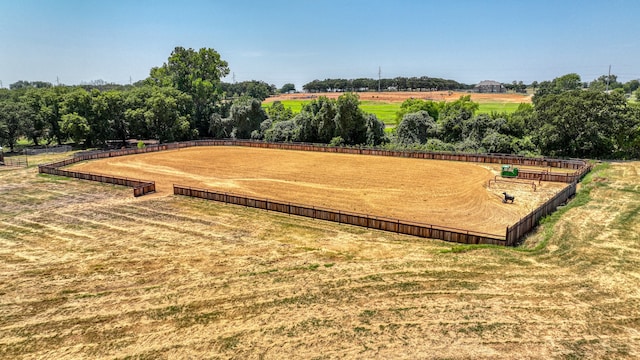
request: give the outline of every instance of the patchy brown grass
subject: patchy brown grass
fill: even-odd
[[[526,244],[548,242],[542,249],[472,248],[451,252],[455,245],[179,197],[167,196],[132,198],[130,189],[36,174],[34,168],[0,172],[0,359],[54,358],[141,359],[152,358],[456,358],[517,359],[528,358],[637,358],[640,354],[640,248],[639,244],[640,162],[614,164],[595,173],[579,195],[580,206],[573,206],[530,238]]]

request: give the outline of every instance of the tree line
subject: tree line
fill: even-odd
[[[425,91],[448,90],[471,89],[474,85],[468,85],[452,80],[422,76],[423,77],[402,77],[378,79],[365,78],[351,79],[335,79],[315,80],[303,85],[303,90],[310,92],[356,92],[380,90],[407,91]]]
[[[264,108],[261,101],[278,91],[275,86],[257,81],[228,84],[221,81],[229,72],[228,65],[215,50],[205,48],[198,50],[176,47],[163,65],[151,69],[148,79],[133,84],[120,86],[99,82],[74,86],[53,86],[48,83],[22,81],[11,85],[10,89],[0,89],[0,143],[12,151],[21,137],[28,138],[34,145],[71,142],[84,147],[104,147],[115,142],[124,144],[128,139],[155,139],[166,142],[205,138],[239,138],[272,141],[295,141],[325,143],[336,145],[361,145],[446,151],[510,153],[567,157],[616,158],[636,158],[640,156],[640,105],[625,98],[626,89],[640,92],[635,83],[619,84],[614,77],[599,79],[586,87],[577,74],[569,74],[538,84],[532,104],[521,104],[515,113],[477,114],[478,106],[467,95],[453,102],[439,102],[415,99],[405,101],[397,115],[397,126],[389,132],[378,118],[361,110],[357,92],[346,92],[337,99],[321,97],[307,103],[297,115],[277,101]],[[280,91],[295,91],[293,84],[285,84]],[[435,80],[431,78],[402,78],[408,81],[414,79]],[[350,87],[363,85],[353,80]],[[421,87],[436,84],[425,82]]]

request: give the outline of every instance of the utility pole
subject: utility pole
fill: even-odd
[[[379,65],[378,78],[378,92],[382,91],[381,90],[381,68]]]
[[[606,86],[606,92],[608,92],[609,88],[610,79],[611,75],[611,65],[609,65],[609,69],[608,74]]]

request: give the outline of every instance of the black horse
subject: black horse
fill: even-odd
[[[507,203],[507,201],[511,201],[511,203],[513,203],[515,198],[513,195],[510,195],[505,192],[503,192],[504,197],[503,202],[503,203]]]

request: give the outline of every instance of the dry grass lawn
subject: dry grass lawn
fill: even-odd
[[[640,350],[640,162],[604,165],[588,176],[575,200],[545,223],[521,248],[467,247],[232,206],[183,197],[153,196],[133,198],[129,189],[102,184],[36,174],[36,169],[0,170],[0,359],[124,359],[205,358],[270,359],[295,358],[324,359],[343,358],[522,359],[639,358]]]

